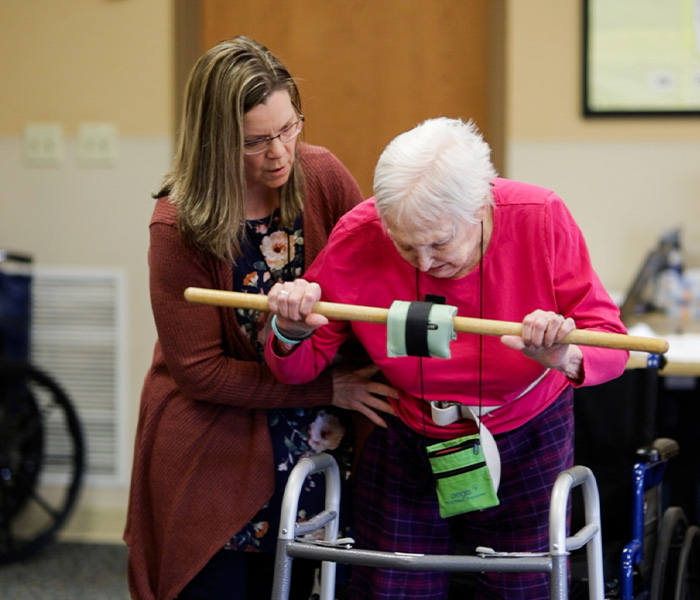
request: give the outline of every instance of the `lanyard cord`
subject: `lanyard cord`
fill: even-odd
[[[478,339],[479,347],[478,370],[478,397],[479,401],[478,410],[478,431],[481,435],[482,418],[483,380],[483,335],[479,334]],[[483,218],[481,224],[480,252],[479,293],[479,318],[484,319],[483,309],[484,303],[484,246],[483,223]]]
[[[419,375],[420,397],[421,401],[425,404],[424,384],[423,361],[423,356],[418,356],[419,364]],[[415,270],[415,276],[416,296],[417,300],[420,300],[420,291],[419,270],[417,267]],[[423,424],[423,436],[424,440],[427,437],[426,432],[426,421],[425,412],[421,411],[423,415],[422,426]]]
[[[479,333],[478,340],[478,423],[477,427],[479,435],[481,434],[483,405],[483,335]],[[482,220],[480,224],[481,229],[480,238],[479,283],[479,318],[483,320],[484,311],[484,226]],[[421,401],[425,402],[423,365],[423,357],[419,355],[419,375],[420,397]],[[415,273],[416,297],[420,302],[420,282],[419,277],[420,273],[417,267]],[[423,436],[426,437],[426,422],[425,413],[423,413]]]

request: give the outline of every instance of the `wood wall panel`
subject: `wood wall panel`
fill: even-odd
[[[299,82],[306,121],[305,141],[329,147],[349,167],[367,196],[371,195],[373,168],[382,149],[395,136],[427,118],[442,115],[474,120],[489,140],[487,67],[488,0],[440,0],[432,3],[416,0],[296,0],[285,2],[278,0],[201,0],[201,52],[225,38],[240,34],[250,35],[266,45],[282,59]]]

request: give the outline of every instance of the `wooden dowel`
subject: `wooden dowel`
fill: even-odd
[[[668,352],[668,341],[658,338],[652,338],[589,330],[576,329],[559,342],[600,347],[662,354]],[[184,291],[185,299],[191,302],[219,306],[250,309],[268,312],[269,308],[268,300],[265,295],[190,287]],[[318,302],[313,308],[314,312],[321,314],[330,319],[379,323],[386,324],[389,310],[384,308],[325,302]],[[522,323],[455,316],[453,320],[455,332],[495,336],[510,335],[522,335]]]

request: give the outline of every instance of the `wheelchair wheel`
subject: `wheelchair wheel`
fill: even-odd
[[[673,600],[676,586],[676,579],[681,551],[688,524],[684,511],[678,507],[670,507],[664,513],[659,530],[652,572],[649,600]]]
[[[690,526],[686,532],[681,549],[676,580],[676,586],[674,600],[700,600],[700,528],[697,526]]]
[[[66,394],[49,376],[25,362],[13,359],[0,358],[0,564],[24,558],[50,543],[71,512],[77,499],[84,472],[84,441],[78,417]]]

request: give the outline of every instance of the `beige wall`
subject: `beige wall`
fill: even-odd
[[[148,302],[146,258],[149,195],[168,166],[172,150],[174,25],[172,0],[3,0],[0,4],[0,83],[3,92],[0,116],[0,246],[33,252],[39,264],[121,267],[127,272],[129,304],[129,436],[132,440],[141,380],[149,362],[154,333]],[[506,0],[506,81],[490,85],[505,94],[506,175],[552,187],[567,201],[590,242],[593,259],[609,289],[624,289],[649,245],[667,227],[682,223],[690,258],[700,263],[700,201],[700,119],[586,120],[580,117],[580,2],[576,0]],[[127,484],[115,489],[86,489],[78,512],[66,532],[70,536],[117,541],[124,523]],[[75,133],[79,122],[104,120],[119,125],[122,156],[112,168],[82,169],[75,162]],[[31,169],[23,164],[21,137],[25,122],[50,121],[63,123],[68,148],[64,162],[57,168]]]
[[[170,133],[172,122],[172,46],[174,46],[171,0],[15,0],[4,0],[0,5],[0,84],[3,90],[0,117],[0,136],[20,136],[26,121],[61,121],[69,136],[81,121],[112,121],[118,123],[122,134],[128,136],[162,136]]]
[[[700,140],[700,117],[674,118],[611,118],[584,119],[581,115],[581,82],[582,12],[580,0],[508,0],[507,31],[508,44],[507,111],[507,131],[510,139],[547,140],[672,140]]]
[[[656,118],[584,119],[581,115],[581,3],[577,0],[510,0],[508,4],[506,104],[507,176],[548,186],[558,192],[568,204],[587,237],[594,263],[603,281],[611,291],[626,289],[646,252],[661,233],[680,225],[688,262],[693,267],[700,263],[700,117]]]

